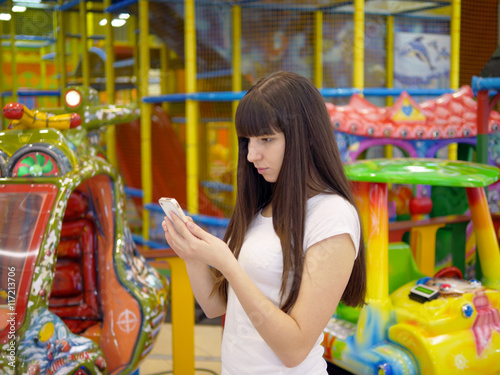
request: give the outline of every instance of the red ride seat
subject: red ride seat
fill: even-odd
[[[93,219],[84,217],[87,210],[86,198],[82,193],[75,191],[70,198],[63,222],[60,241],[57,252],[56,268],[52,290],[49,300],[49,309],[63,320],[73,333],[80,333],[90,326],[102,322],[102,315],[98,299],[96,259],[96,229]]]

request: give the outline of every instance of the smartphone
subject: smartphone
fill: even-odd
[[[188,219],[187,218],[182,209],[176,200],[177,199],[171,198],[163,197],[159,199],[159,203],[166,215],[170,220],[172,220],[171,213],[172,212],[178,216],[182,220],[186,223]]]

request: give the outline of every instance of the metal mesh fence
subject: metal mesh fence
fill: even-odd
[[[1,22],[2,26],[2,34],[5,36],[10,34],[11,22],[15,23],[14,24],[15,35],[19,37],[25,37],[28,39],[33,39],[33,37],[37,37],[54,38],[54,32],[53,13],[51,8],[27,8],[21,12],[18,5],[16,11],[12,12],[12,17],[9,22]],[[10,12],[7,2],[4,2],[0,8],[0,12],[7,14]]]
[[[499,4],[498,0],[484,0],[479,3],[469,0],[461,0],[461,10],[460,51],[460,85],[470,85],[472,76],[478,76],[497,48],[499,43],[498,19],[499,17],[498,10]]]

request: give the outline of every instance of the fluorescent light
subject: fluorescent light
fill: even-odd
[[[130,15],[131,14],[126,13],[122,13],[120,14],[119,15],[119,19],[129,19]]]
[[[105,26],[107,23],[107,19],[105,18],[103,18],[99,23],[100,26]]]
[[[126,22],[126,20],[120,19],[114,19],[111,21],[111,25],[114,27],[119,27],[123,26]]]
[[[13,12],[25,12],[27,8],[24,6],[13,6],[12,9]]]
[[[3,21],[7,21],[11,20],[11,15],[7,13],[0,13],[0,20]]]

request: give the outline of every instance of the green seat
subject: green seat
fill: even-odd
[[[400,287],[413,280],[416,280],[426,276],[426,275],[420,272],[415,261],[410,247],[407,243],[401,242],[397,242],[389,244],[389,294],[390,294]]]
[[[389,243],[389,295],[401,286],[410,282],[426,276],[418,270],[410,247],[407,243],[401,242]],[[355,308],[347,306],[340,302],[335,312],[335,316],[337,317],[356,324],[359,318],[360,308]]]

